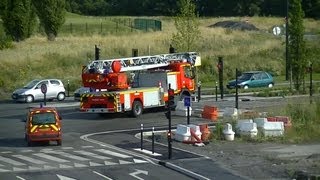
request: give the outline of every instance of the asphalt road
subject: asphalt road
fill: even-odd
[[[0,175],[1,179],[61,179],[65,180],[69,179],[176,179],[240,179],[242,178],[231,173],[226,169],[220,167],[212,160],[201,155],[174,148],[172,152],[172,158],[168,160],[168,147],[156,144],[154,148],[155,153],[150,153],[152,150],[152,143],[143,140],[142,149],[141,151],[141,140],[134,135],[139,135],[142,123],[145,131],[150,131],[153,126],[157,130],[167,129],[168,125],[168,121],[165,117],[163,110],[159,109],[148,111],[138,118],[131,118],[124,114],[117,114],[105,116],[100,116],[96,114],[86,114],[80,113],[77,109],[78,102],[68,101],[62,102],[49,102],[46,106],[53,106],[57,107],[63,119],[62,121],[63,137],[62,146],[58,146],[54,143],[48,144],[43,144],[39,143],[32,147],[27,147],[24,137],[24,124],[23,120],[29,108],[40,105],[38,103],[26,104],[22,103],[4,102],[0,102]],[[256,98],[248,96],[242,96],[239,102],[239,108],[247,109],[273,107],[281,106],[289,101],[298,101],[294,97],[290,98]],[[200,109],[205,105],[214,105],[222,109],[226,107],[234,107],[234,98],[230,97],[222,100],[215,101],[214,97],[208,96],[204,96],[199,103],[195,102],[191,104],[194,111]],[[186,124],[186,117],[173,116],[172,121],[173,128],[178,124]],[[191,124],[209,123],[204,119],[193,116],[189,119]],[[214,171],[208,171],[208,167],[213,167]],[[300,99],[308,99],[308,97],[296,97]]]

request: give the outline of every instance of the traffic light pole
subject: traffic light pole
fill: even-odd
[[[167,114],[168,124],[168,132],[167,136],[168,140],[168,159],[171,159],[172,155],[172,147],[171,130],[171,110],[172,106],[171,101],[173,101],[172,98],[173,94],[171,93],[173,93],[173,89],[171,89],[171,85],[169,82],[168,95],[168,110]]]

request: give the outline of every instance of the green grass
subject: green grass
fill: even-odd
[[[176,32],[173,19],[170,17],[138,17],[141,18],[153,18],[162,21],[162,31],[154,32],[131,31],[131,28],[126,25],[129,20],[136,17],[94,17],[82,16],[68,13],[65,24],[56,40],[51,42],[41,34],[36,34],[30,38],[22,42],[12,44],[13,48],[0,51],[0,97],[10,98],[10,93],[16,88],[21,86],[34,78],[42,78],[51,77],[60,78],[66,83],[69,79],[72,90],[81,85],[81,67],[94,58],[94,45],[100,45],[102,59],[126,57],[130,57],[133,49],[139,49],[139,55],[147,55],[167,53],[171,42],[172,34]],[[220,21],[227,20],[242,20],[241,16],[228,18],[221,17],[219,18],[204,18],[200,19],[200,29],[202,38],[197,41],[197,46],[191,49],[200,53],[202,60],[202,64],[198,71],[198,78],[202,83],[202,87],[215,87],[215,83],[218,79],[218,75],[216,66],[219,56],[224,57],[224,84],[234,77],[236,67],[241,71],[260,70],[265,70],[275,74],[276,81],[284,79],[285,67],[285,51],[284,38],[276,37],[270,33],[271,27],[276,24],[282,23],[282,18],[268,17],[256,17],[250,18],[250,22],[261,30],[257,32],[238,31],[234,30],[228,30],[221,28],[209,28],[208,26]],[[305,19],[307,32],[315,32],[320,25],[320,21]],[[315,67],[315,72],[320,73],[320,59],[316,58],[314,63]],[[318,47],[319,42],[308,42],[308,46]],[[88,34],[85,25],[86,23],[92,29]],[[116,22],[119,22],[117,33],[114,32]],[[320,79],[318,73],[313,79]],[[103,25],[103,32],[101,32],[101,22]],[[71,29],[70,25],[72,22],[72,33],[70,33]],[[4,30],[0,27],[0,32]]]

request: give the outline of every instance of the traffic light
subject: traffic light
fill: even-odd
[[[95,60],[99,60],[100,58],[100,48],[97,47],[97,45],[95,45]]]
[[[175,104],[174,99],[174,90],[172,89],[168,89],[168,107],[172,109],[172,107],[173,109]]]

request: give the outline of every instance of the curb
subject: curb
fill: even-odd
[[[200,180],[210,180],[210,179],[203,176],[199,174],[197,174],[193,172],[176,165],[172,164],[173,163],[163,161],[159,161],[158,164],[175,171],[185,175],[192,178]]]

